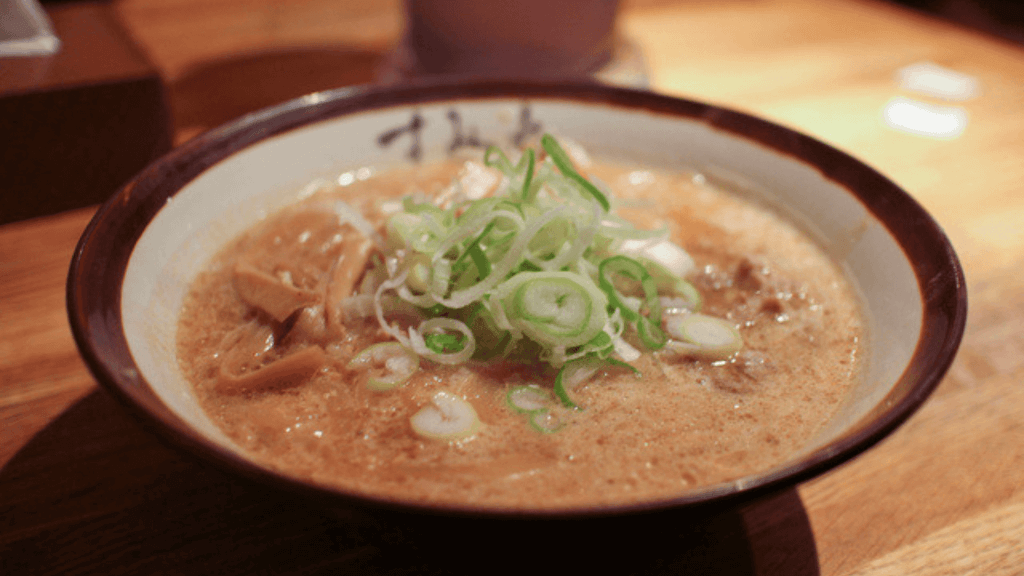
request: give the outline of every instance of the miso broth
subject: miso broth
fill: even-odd
[[[623,504],[669,497],[771,468],[801,449],[831,416],[858,377],[864,328],[858,299],[840,269],[799,229],[766,208],[711,186],[695,175],[610,163],[588,166],[587,173],[614,191],[618,213],[643,229],[667,226],[672,241],[687,250],[696,265],[689,279],[703,296],[703,312],[729,321],[743,338],[743,349],[723,360],[700,359],[668,350],[647,351],[630,363],[639,374],[609,365],[572,391],[579,410],[555,403],[550,410],[560,425],[548,433],[534,429],[506,400],[509,389],[531,385],[550,392],[558,370],[549,364],[495,360],[446,365],[420,359],[419,369],[401,385],[382,391],[367,386],[367,376],[349,363],[371,344],[393,340],[372,315],[353,314],[337,303],[364,284],[365,269],[380,255],[364,228],[340,221],[332,203],[340,198],[385,237],[384,218],[400,198],[411,193],[442,197],[467,166],[462,160],[386,172],[324,190],[266,219],[223,249],[196,280],[187,298],[178,331],[178,358],[210,418],[251,457],[269,468],[353,492],[396,500],[527,509]],[[409,420],[443,390],[471,403],[481,423],[471,436],[448,441],[426,438],[414,432]],[[287,283],[290,302],[278,311],[255,309],[250,303],[258,283],[240,288],[240,274]],[[277,371],[271,383],[247,388],[245,377],[299,354],[306,355]]]

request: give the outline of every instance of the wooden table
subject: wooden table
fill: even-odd
[[[947,378],[921,410],[889,439],[849,464],[783,495],[684,531],[627,565],[640,572],[857,575],[1024,574],[1024,306],[1024,49],[889,5],[863,0],[733,0],[707,1],[637,0],[625,2],[621,30],[644,50],[654,89],[742,109],[814,135],[868,162],[902,185],[943,224],[964,263],[969,284],[971,312],[964,344]],[[87,209],[0,227],[0,574],[452,573],[444,555],[338,521],[330,515],[232,478],[167,448],[140,427],[96,384],[78,357],[64,313],[64,278],[75,242],[93,212]],[[401,31],[400,3],[347,0],[121,0],[112,6],[168,82],[178,141],[241,113],[306,91],[368,80]],[[925,59],[978,78],[982,94],[961,104],[970,122],[960,138],[939,141],[897,131],[882,124],[882,108],[902,91],[894,77],[896,70]]]

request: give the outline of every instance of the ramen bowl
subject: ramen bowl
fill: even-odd
[[[751,116],[701,103],[644,92],[601,86],[482,81],[383,88],[354,88],[314,94],[245,117],[186,143],[143,170],[100,209],[79,242],[68,281],[68,310],[77,345],[96,378],[165,439],[236,474],[311,496],[330,505],[460,517],[533,519],[619,517],[659,511],[696,510],[734,504],[783,490],[831,469],[863,452],[895,429],[923,403],[951,364],[965,327],[966,299],[962,270],[942,230],[907,193],[865,164],[812,138]],[[547,130],[567,136],[596,156],[620,158],[655,166],[687,168],[771,206],[795,222],[846,271],[861,298],[869,332],[862,375],[829,423],[803,448],[775,466],[725,482],[646,501],[578,507],[503,508],[468,504],[435,504],[397,497],[384,498],[316,483],[258,464],[207,417],[178,364],[175,336],[183,301],[194,278],[222,246],[259,220],[308,193],[308,184],[370,166],[387,168],[444,158],[460,149],[490,142],[510,147]]]

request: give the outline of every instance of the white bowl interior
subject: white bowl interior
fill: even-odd
[[[766,147],[691,119],[605,105],[539,99],[530,101],[531,116],[549,131],[572,138],[594,154],[662,167],[691,168],[778,208],[798,222],[850,275],[863,298],[869,329],[864,377],[829,425],[807,446],[805,452],[824,446],[867,414],[890,392],[912,357],[922,326],[922,301],[911,265],[891,234],[847,190],[824,177],[817,169]],[[178,367],[175,342],[177,318],[190,283],[222,245],[274,210],[298,199],[310,182],[364,166],[385,167],[407,162],[413,135],[404,132],[384,148],[376,141],[382,132],[409,125],[415,109],[402,107],[343,116],[272,137],[235,154],[199,175],[163,207],[138,241],[130,259],[123,286],[122,313],[129,348],[141,372],[164,403],[183,420],[226,449],[242,453],[205,415]],[[424,159],[444,156],[452,142],[455,127],[447,115],[454,109],[460,114],[462,130],[494,143],[508,144],[518,128],[522,100],[507,98],[420,105],[415,110],[424,121],[419,135]]]

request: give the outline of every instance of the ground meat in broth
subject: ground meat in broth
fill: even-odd
[[[575,391],[584,411],[560,413],[568,425],[554,435],[537,433],[505,405],[504,395],[511,386],[535,383],[550,388],[556,372],[549,367],[500,364],[440,366],[427,362],[404,386],[382,393],[365,388],[365,376],[345,368],[350,358],[371,343],[389,340],[374,321],[341,321],[326,298],[339,256],[366,257],[352,246],[363,238],[321,209],[328,196],[341,197],[372,219],[379,218],[381,201],[417,190],[437,192],[459,169],[454,162],[379,176],[315,196],[261,224],[224,250],[196,281],[185,304],[178,335],[179,361],[209,416],[253,458],[274,469],[345,489],[395,499],[534,509],[635,502],[666,497],[770,468],[803,446],[835,410],[859,373],[858,350],[863,328],[857,299],[840,272],[807,237],[768,211],[706,185],[691,175],[641,170],[608,164],[594,167],[589,172],[608,184],[626,207],[619,212],[645,228],[668,223],[674,241],[686,248],[699,266],[694,282],[705,297],[705,313],[729,319],[739,325],[745,348],[730,361],[714,363],[682,358],[665,351],[646,355],[633,363],[643,377],[612,369]],[[429,440],[415,435],[408,419],[442,389],[464,397],[474,405],[484,426],[473,438],[452,443]],[[259,272],[295,288],[289,304],[271,314],[248,305],[236,287],[240,275]],[[288,360],[274,386],[246,387],[246,374]]]

